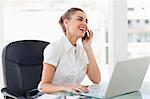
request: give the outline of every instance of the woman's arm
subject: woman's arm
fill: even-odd
[[[64,85],[60,86],[52,84],[51,83],[53,79],[56,68],[56,67],[50,64],[48,64],[44,63],[43,68],[42,74],[42,78],[40,84],[40,90],[45,93],[49,93],[62,92],[78,91],[88,92],[88,91],[87,87],[83,85],[80,85],[76,84],[78,85],[63,86]]]
[[[66,91],[65,88],[65,86],[60,86],[52,85],[51,83],[53,79],[56,68],[56,67],[50,64],[44,63],[43,65],[42,78],[40,84],[41,91],[45,93],[53,93],[62,91]]]
[[[90,79],[93,83],[100,83],[101,79],[100,69],[99,71],[99,69],[96,61],[92,50],[92,47],[89,47],[85,49],[89,60],[89,63],[87,67],[87,74]]]
[[[82,39],[82,41],[85,51],[86,51],[89,62],[88,66],[87,67],[87,74],[90,79],[93,83],[99,83],[101,80],[101,76],[100,71],[98,67],[97,63],[95,59],[91,45],[93,37],[93,33],[90,29],[89,31],[88,29],[89,35],[90,36],[85,39]]]

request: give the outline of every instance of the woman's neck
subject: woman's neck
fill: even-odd
[[[77,38],[74,37],[70,35],[66,35],[66,36],[70,42],[73,46],[76,46]],[[68,34],[69,34],[69,33],[68,32]]]

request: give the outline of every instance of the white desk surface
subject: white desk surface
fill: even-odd
[[[141,88],[141,91],[137,92],[135,92],[123,95],[118,96],[111,98],[107,98],[110,99],[150,99],[150,82],[144,82]],[[59,96],[59,99],[97,99],[99,98],[94,98],[88,97],[84,98],[86,97],[83,98],[79,96],[69,96],[65,97],[66,98],[62,97],[60,98]],[[51,96],[48,98],[42,97],[44,98],[40,97],[36,99],[58,99],[58,96],[57,97],[55,96]]]

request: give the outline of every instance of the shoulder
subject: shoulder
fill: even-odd
[[[44,52],[59,52],[63,47],[63,43],[61,39],[60,37],[60,39],[53,42],[46,46],[46,49],[45,47]]]
[[[63,47],[63,43],[61,38],[51,43],[47,46],[46,47],[45,49],[56,49],[54,50],[59,49],[62,47]]]

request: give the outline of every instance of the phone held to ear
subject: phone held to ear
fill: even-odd
[[[83,38],[82,39],[84,40],[89,37],[89,32],[86,32]]]

